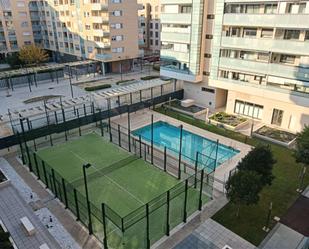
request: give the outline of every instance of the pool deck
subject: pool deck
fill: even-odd
[[[224,191],[224,184],[228,177],[231,170],[235,168],[239,161],[250,151],[252,147],[248,145],[213,133],[185,123],[178,120],[170,117],[148,109],[143,109],[143,110],[130,114],[130,121],[131,131],[145,126],[151,124],[151,115],[154,114],[154,122],[160,121],[164,121],[175,126],[179,126],[182,124],[184,129],[191,132],[206,138],[214,141],[219,140],[219,143],[231,147],[240,151],[239,153],[222,164],[216,168],[215,175],[216,180],[213,186],[218,190],[222,192]],[[123,114],[112,119],[112,121],[124,127],[128,127],[128,114]]]

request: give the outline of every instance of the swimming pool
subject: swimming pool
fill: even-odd
[[[213,161],[213,165],[216,160],[216,167],[220,165],[232,157],[236,155],[239,151],[219,143],[218,150],[216,141],[211,140],[183,129],[182,148],[182,155],[186,158],[190,160],[195,160],[196,156],[196,151],[202,154],[199,158],[199,162],[204,163],[207,161],[207,165]],[[162,121],[159,121],[153,124],[153,135],[154,143],[158,146],[162,147],[166,147],[176,153],[179,153],[180,143],[180,127],[177,127]],[[140,136],[147,141],[151,141],[151,125],[148,125],[133,131],[132,134],[136,136]],[[216,153],[217,155],[217,161],[216,158]]]

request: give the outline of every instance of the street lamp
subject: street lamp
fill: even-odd
[[[86,196],[87,205],[88,215],[88,226],[89,234],[91,235],[93,233],[92,228],[91,214],[91,210],[89,198],[88,189],[87,183],[86,170],[87,169],[92,166],[91,165],[90,163],[86,163],[88,164],[83,164],[83,172],[85,188]]]

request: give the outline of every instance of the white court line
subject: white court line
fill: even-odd
[[[136,200],[142,204],[144,205],[145,203],[143,202],[130,192],[124,188],[116,182],[111,178],[106,175],[103,175],[103,177],[105,177],[109,179],[111,181],[122,190],[127,193],[131,196]],[[72,151],[69,151],[78,158],[85,162],[87,162],[84,159]],[[101,171],[93,165],[91,166],[96,169],[99,173]],[[80,179],[79,177],[78,179]]]

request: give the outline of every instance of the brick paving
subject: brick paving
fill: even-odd
[[[49,233],[46,227],[42,224],[38,218],[31,209],[20,196],[17,191],[13,186],[9,185],[0,189],[0,215],[1,219],[7,228],[11,235],[18,248],[29,249],[39,248],[42,244],[46,243],[50,248],[55,249],[60,249],[60,247],[56,241]],[[35,228],[36,231],[34,235],[30,236],[27,235],[25,230],[21,224],[20,219],[25,216],[28,218]]]

